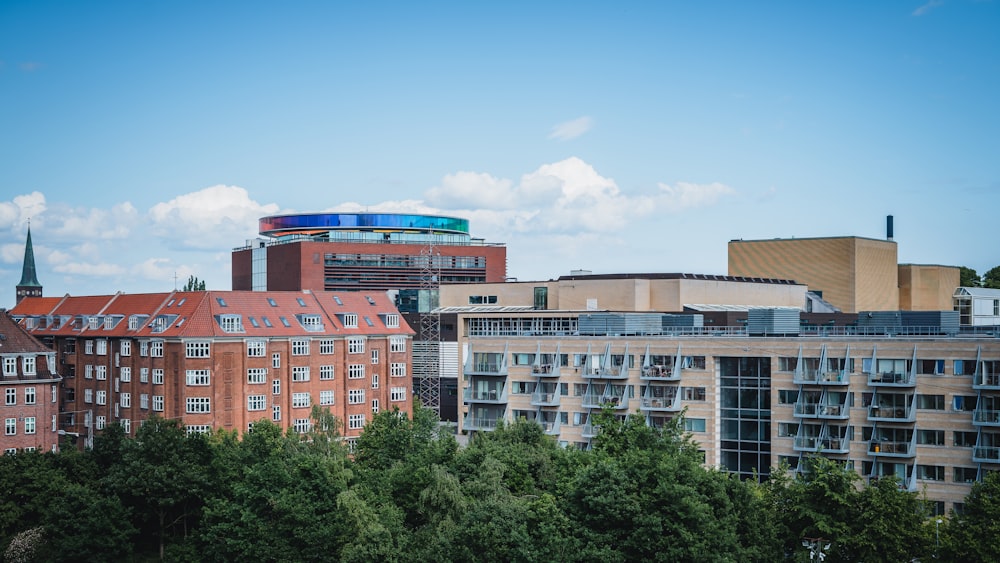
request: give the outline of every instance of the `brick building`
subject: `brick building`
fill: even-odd
[[[0,382],[0,393],[3,397],[2,415],[4,431],[0,438],[0,446],[6,454],[18,450],[56,450],[59,436],[56,421],[59,406],[57,402],[60,378],[54,353],[16,323],[7,311],[0,310],[0,362],[2,366],[2,378]]]
[[[150,415],[181,419],[190,431],[206,431],[214,427],[245,432],[256,420],[269,419],[285,428],[308,430],[312,405],[327,407],[344,425],[343,433],[347,438],[356,437],[375,411],[396,407],[408,414],[412,409],[412,385],[409,371],[412,332],[384,292],[352,293],[204,291],[24,299],[11,311],[29,332],[55,350],[55,357],[64,374],[59,401],[59,429],[88,437],[113,422],[119,422],[130,435]]]

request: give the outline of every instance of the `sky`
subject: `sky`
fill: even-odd
[[[13,307],[29,221],[39,280],[48,296],[170,291],[195,275],[211,289],[231,289],[231,251],[257,236],[258,218],[279,213],[364,210],[439,214],[469,218],[473,236],[507,244],[509,276],[524,280],[552,279],[579,269],[600,273],[726,273],[728,240],[836,236],[885,237],[886,215],[893,215],[900,263],[966,265],[982,273],[1000,263],[997,241],[1000,186],[1000,0],[782,1],[440,1],[418,2],[92,1],[0,0],[0,307]]]

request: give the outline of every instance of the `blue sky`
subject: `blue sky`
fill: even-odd
[[[195,274],[215,289],[230,288],[229,252],[255,236],[259,216],[281,212],[359,209],[442,213],[470,218],[473,235],[508,244],[508,273],[520,279],[549,279],[579,268],[593,271],[726,273],[726,242],[732,239],[853,235],[882,238],[887,214],[894,214],[900,262],[966,265],[982,272],[1000,263],[996,218],[1000,203],[1000,1],[684,2],[71,2],[3,0],[0,7],[0,275],[0,306],[12,306],[29,217],[40,279],[47,295],[166,291]]]

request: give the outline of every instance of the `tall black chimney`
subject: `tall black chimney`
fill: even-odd
[[[893,240],[893,215],[887,215],[886,222],[886,235],[888,240]]]

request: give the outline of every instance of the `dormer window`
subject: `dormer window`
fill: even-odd
[[[228,333],[245,332],[242,323],[242,318],[240,315],[230,314],[224,314],[219,316],[219,323],[222,330]]]
[[[387,328],[399,328],[399,314],[388,314],[384,316],[384,321]]]
[[[343,325],[347,328],[358,328],[358,315],[354,313],[346,313],[342,315],[342,321]]]
[[[88,328],[94,330],[98,329],[99,323],[99,318],[95,316],[91,316],[88,320]]]
[[[322,317],[319,315],[313,315],[297,315],[302,326],[309,331],[319,331],[323,330],[323,326]]]

